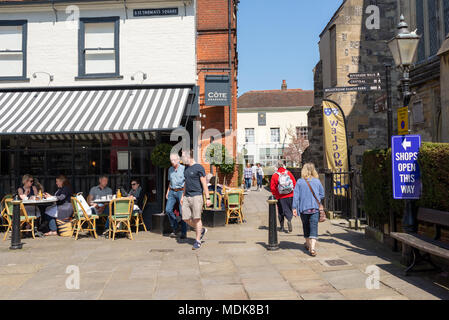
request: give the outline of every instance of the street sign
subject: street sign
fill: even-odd
[[[368,84],[381,84],[383,80],[375,78],[377,79],[352,79],[347,82],[350,84],[355,84],[359,85]]]
[[[421,135],[410,135],[406,136],[392,136],[392,165],[393,187],[393,199],[419,199],[421,196],[422,185],[421,178],[420,169],[418,161],[418,156],[421,145]]]
[[[351,79],[368,79],[381,78],[381,74],[379,73],[351,73],[347,76]]]
[[[387,111],[387,95],[383,95],[375,101],[374,108],[374,113],[378,113]]]
[[[326,88],[324,89],[325,93],[329,93],[346,92],[360,92],[375,91],[379,91],[382,89],[380,85],[365,85],[363,86],[354,86],[342,87]]]
[[[409,132],[409,116],[408,107],[402,107],[404,108],[399,108],[397,112],[398,124],[398,135],[407,135]]]

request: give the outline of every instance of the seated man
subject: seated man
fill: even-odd
[[[97,215],[109,215],[109,206],[107,205],[94,203],[93,201],[96,200],[101,199],[102,196],[112,195],[112,189],[108,187],[108,177],[104,175],[99,177],[99,185],[91,188],[88,196],[87,201]],[[105,228],[105,235],[109,227],[109,220],[106,221]]]
[[[215,190],[215,185],[216,179],[214,175],[210,180],[210,185],[209,183],[208,189],[209,191],[214,192]],[[220,195],[223,195],[223,186],[217,183],[216,190]],[[224,201],[224,197],[222,197],[222,201],[221,206],[223,210],[225,208]]]

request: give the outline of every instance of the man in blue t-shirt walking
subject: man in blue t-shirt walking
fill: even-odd
[[[184,171],[185,181],[185,186],[183,195],[181,199],[182,213],[182,219],[193,228],[196,230],[196,240],[191,250],[196,250],[201,248],[202,241],[208,229],[203,228],[201,218],[203,203],[203,191],[206,196],[206,204],[209,208],[211,204],[206,178],[206,175],[204,167],[196,163],[193,156],[193,149],[188,153],[183,153],[183,163],[187,166]]]

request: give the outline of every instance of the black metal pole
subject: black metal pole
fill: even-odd
[[[387,142],[388,148],[391,148],[391,138],[393,134],[393,111],[392,106],[391,85],[391,65],[386,64],[388,65],[385,65],[386,76],[386,80],[387,102]]]
[[[269,234],[267,250],[274,251],[279,249],[278,237],[277,228],[276,205],[278,201],[272,196],[270,196],[267,202],[268,202],[269,206]]]
[[[12,228],[11,244],[10,249],[13,250],[22,249],[23,244],[21,243],[20,224],[20,207],[21,201],[19,200],[17,194],[15,198],[12,202],[13,206]]]
[[[413,233],[416,231],[415,224],[415,219],[413,213],[413,205],[412,200],[405,200],[405,205],[403,219],[402,223],[403,225],[403,230],[408,233]],[[410,89],[410,84],[409,69],[405,67],[403,71],[402,85],[403,107],[408,107],[412,96]]]

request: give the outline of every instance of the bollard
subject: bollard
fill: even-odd
[[[278,237],[277,226],[276,205],[278,201],[272,196],[271,195],[267,201],[269,205],[269,232],[268,237],[269,235],[267,249],[271,251],[274,251],[279,249]]]
[[[12,200],[13,208],[12,227],[11,244],[10,249],[13,250],[22,249],[21,237],[20,228],[20,206],[21,202],[18,198],[17,195],[13,201]]]

